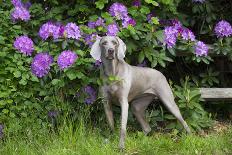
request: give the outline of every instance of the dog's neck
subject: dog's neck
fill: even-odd
[[[107,59],[104,59],[103,62],[102,66],[103,72],[104,75],[108,77],[111,76],[116,76],[118,72],[118,66],[120,62],[118,62],[120,61],[116,58],[111,60]]]

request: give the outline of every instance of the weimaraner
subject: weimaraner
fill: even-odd
[[[108,122],[112,130],[114,129],[114,124],[112,108],[112,103],[121,106],[121,124],[120,137],[119,148],[124,150],[125,142],[127,121],[128,117],[128,113],[129,103],[132,108],[132,111],[142,128],[144,133],[147,134],[151,131],[150,125],[146,122],[144,114],[147,107],[151,102],[154,98],[158,97],[163,103],[166,107],[179,121],[183,126],[188,133],[190,133],[190,129],[187,124],[184,120],[174,100],[174,97],[170,87],[164,75],[160,72],[154,69],[142,67],[132,66],[128,64],[124,61],[126,46],[124,42],[118,37],[110,36],[105,36],[100,39],[96,40],[91,49],[90,55],[96,60],[102,60],[101,75],[103,80],[103,84],[100,89],[101,94],[104,100],[104,107]],[[112,82],[107,82],[109,78],[113,76],[118,78],[119,80]]]

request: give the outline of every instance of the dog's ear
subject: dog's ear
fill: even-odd
[[[93,45],[92,45],[90,53],[92,57],[96,60],[100,60],[101,58],[101,52],[100,43],[100,39],[97,39]]]
[[[124,42],[118,37],[117,36],[118,43],[119,41],[118,54],[118,59],[124,59],[126,50],[126,46]]]

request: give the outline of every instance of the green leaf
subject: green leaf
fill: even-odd
[[[152,68],[156,67],[158,62],[157,63],[157,59],[155,59],[151,62],[151,66]]]
[[[14,77],[19,78],[21,76],[21,72],[17,70],[18,71],[16,71],[13,73]]]
[[[106,3],[108,3],[108,0],[100,0],[96,2],[95,1],[96,8],[100,9],[101,11],[103,9]]]
[[[169,124],[166,126],[166,129],[174,129],[176,127],[176,123],[173,122]]]
[[[66,74],[70,80],[73,80],[77,78],[76,74],[74,72],[70,71],[68,72],[66,72]]]
[[[39,82],[39,80],[36,76],[32,75],[31,77],[31,81],[35,82]]]
[[[151,4],[155,6],[159,6],[159,5],[156,1],[152,0],[145,0],[146,3]]]
[[[52,81],[52,85],[56,85],[61,81],[58,79],[53,79]]]
[[[159,21],[158,17],[152,17],[151,20],[153,24],[158,25],[159,25]]]
[[[19,82],[19,84],[24,85],[28,84],[27,83],[27,81],[23,79],[22,78]]]
[[[150,13],[150,9],[148,7],[144,6],[142,6],[140,10],[140,11],[142,14],[146,14]]]
[[[144,53],[142,52],[140,52],[138,58],[138,62],[141,63],[142,63],[145,57]]]
[[[5,114],[8,114],[9,112],[9,110],[8,109],[4,109],[1,111]]]

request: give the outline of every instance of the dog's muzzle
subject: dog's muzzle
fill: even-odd
[[[110,59],[114,59],[114,55],[115,51],[113,48],[109,48],[111,49],[108,49],[108,57],[106,58]]]

